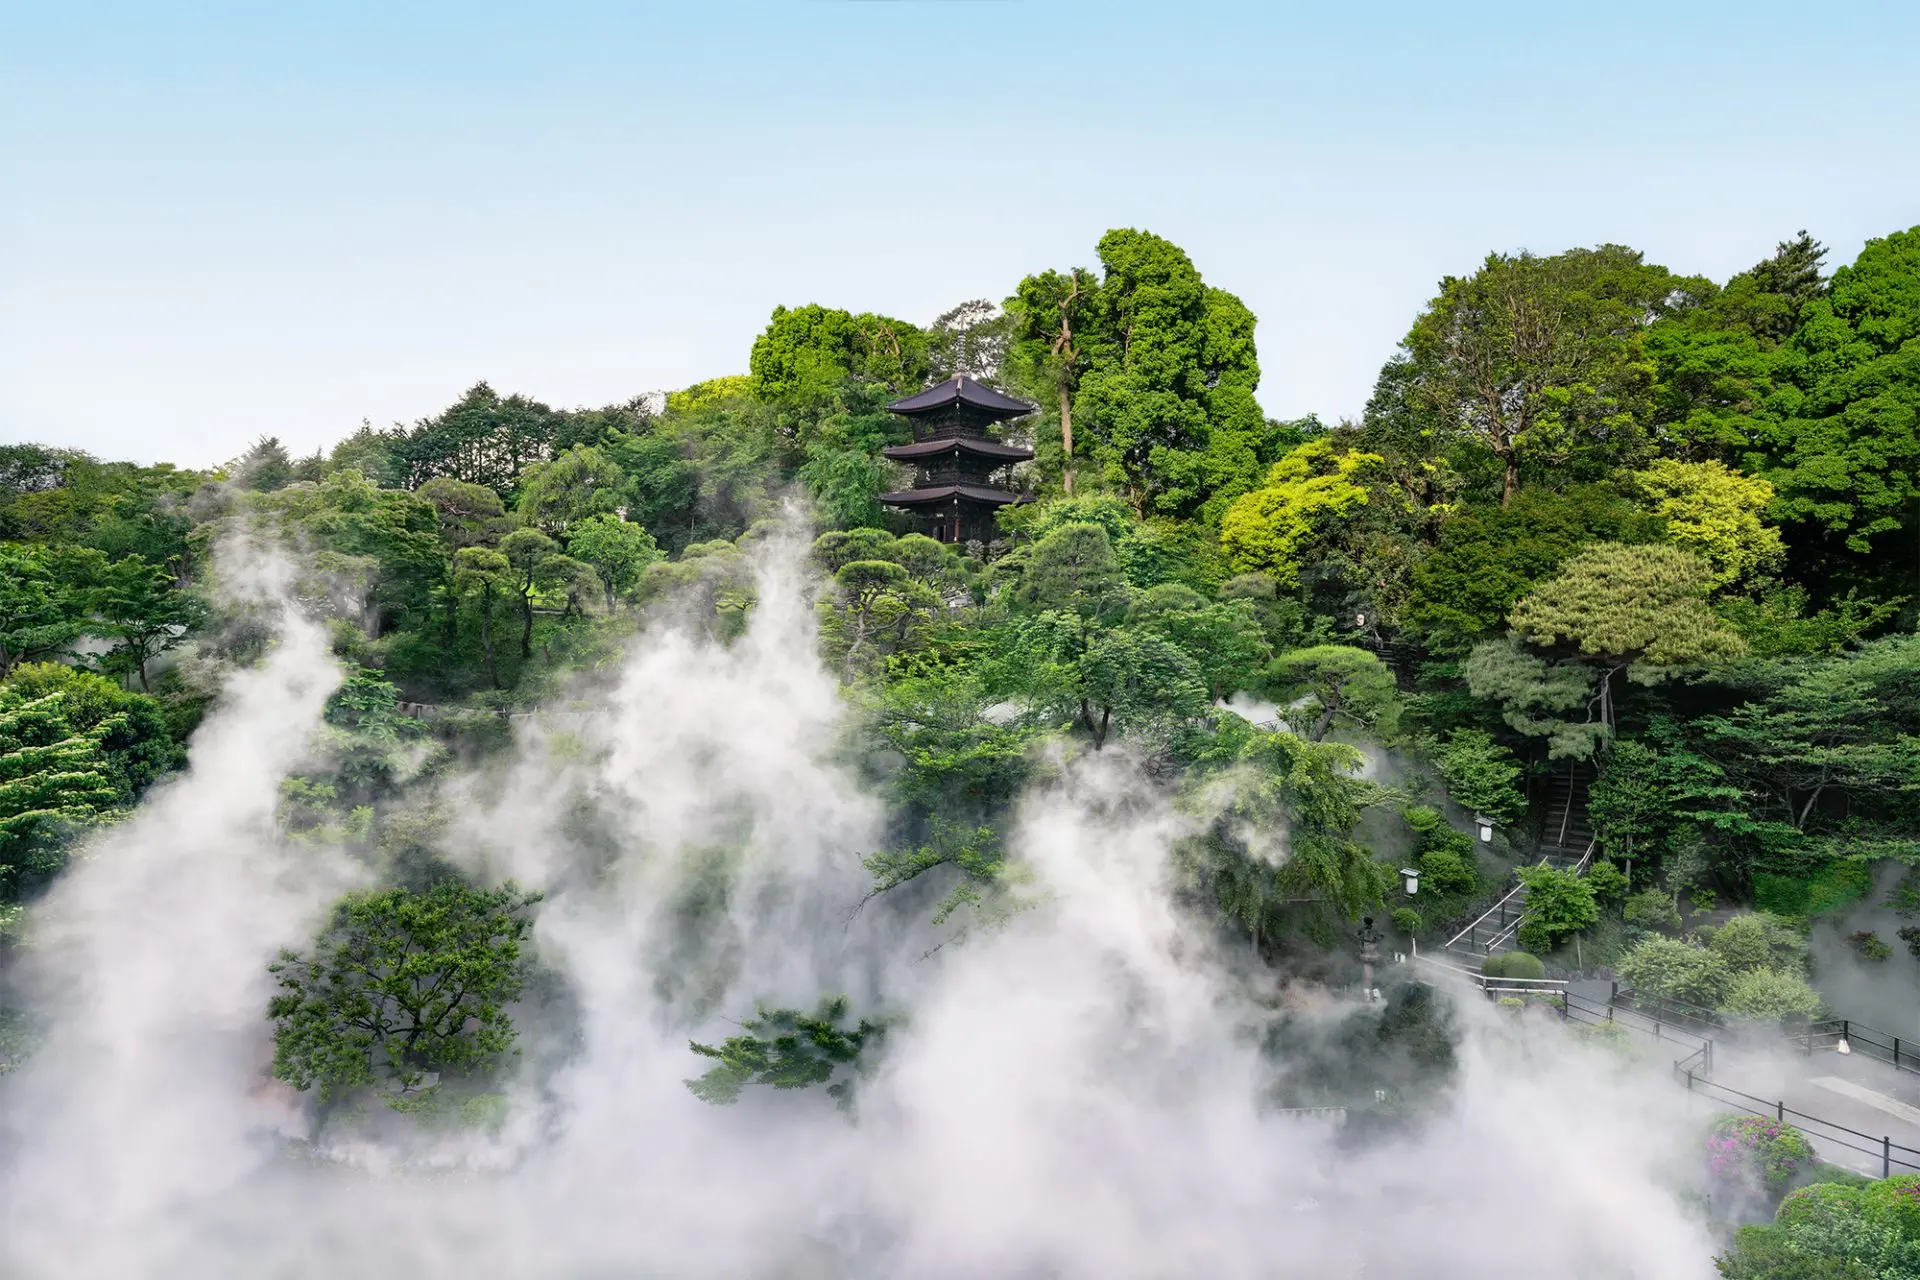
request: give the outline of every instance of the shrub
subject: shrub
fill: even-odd
[[[1884,961],[1892,955],[1892,947],[1878,936],[1876,931],[1858,931],[1849,936],[1849,942],[1864,959],[1871,961]]]
[[[1871,890],[1871,876],[1862,861],[1842,861],[1830,864],[1812,877],[1802,878],[1762,872],[1753,873],[1754,901],[1757,906],[1780,915],[1791,916],[1815,915],[1834,910],[1866,895]]]
[[[1490,733],[1475,729],[1457,729],[1449,737],[1445,746],[1438,752],[1436,762],[1454,799],[1464,807],[1489,815],[1501,822],[1509,822],[1525,811],[1525,799],[1517,784],[1524,770],[1511,751],[1496,742]]]
[[[1769,968],[1797,972],[1804,968],[1807,944],[1799,929],[1791,922],[1766,912],[1757,912],[1734,917],[1718,928],[1706,932],[1707,945],[1723,959],[1733,973]]]
[[[1915,957],[1920,959],[1920,927],[1909,926],[1898,929],[1897,934],[1907,946],[1909,953]]]
[[[1812,1017],[1820,1011],[1820,996],[1805,980],[1796,974],[1773,970],[1757,969],[1738,974],[1732,978],[1719,1005],[1722,1012],[1748,1020],[1777,1022],[1794,1015]]]
[[[1497,999],[1497,1006],[1510,1012],[1518,1012],[1524,1010],[1527,1002],[1517,997],[1505,996]]]
[[[1539,958],[1524,951],[1514,951],[1486,957],[1481,972],[1486,976],[1519,979],[1544,979],[1546,972],[1545,965]]]
[[[1603,1022],[1599,1023],[1572,1023],[1572,1030],[1578,1038],[1594,1042],[1622,1052],[1630,1051],[1632,1046],[1632,1036],[1625,1026],[1615,1023]]]
[[[1592,864],[1586,874],[1586,879],[1596,898],[1602,901],[1612,901],[1624,895],[1628,887],[1628,877],[1612,861],[1600,860]]]
[[[1621,976],[1642,994],[1672,998],[1708,1006],[1717,1006],[1724,995],[1732,976],[1723,958],[1713,951],[1684,941],[1652,935],[1638,943],[1623,956],[1618,967]]]
[[[1419,860],[1423,880],[1436,892],[1452,894],[1472,893],[1477,887],[1480,880],[1472,864],[1453,851],[1442,848],[1423,853]]]
[[[1725,1114],[1714,1123],[1707,1138],[1708,1171],[1718,1178],[1749,1181],[1775,1191],[1786,1186],[1803,1168],[1812,1167],[1814,1150],[1803,1134],[1794,1127],[1761,1116]]]
[[[1518,874],[1527,887],[1527,902],[1518,935],[1524,947],[1535,951],[1551,951],[1565,938],[1595,923],[1600,918],[1593,887],[1581,876],[1544,866],[1519,868]]]
[[[1647,890],[1627,897],[1622,914],[1627,922],[1650,930],[1679,928],[1682,920],[1670,894],[1658,890]]]
[[[1907,1240],[1920,1241],[1920,1174],[1909,1173],[1896,1175],[1869,1183],[1862,1189],[1862,1200],[1865,1216],[1871,1220],[1894,1228]]]
[[[1404,907],[1393,910],[1390,918],[1395,928],[1410,937],[1418,934],[1423,924],[1420,913],[1409,907]]]

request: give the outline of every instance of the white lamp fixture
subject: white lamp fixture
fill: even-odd
[[[1410,897],[1417,894],[1420,871],[1415,868],[1403,867],[1399,870],[1403,878],[1405,891]]]
[[[1355,616],[1355,622],[1356,628],[1364,629],[1366,625],[1366,615],[1363,613],[1357,613]]]
[[[1479,840],[1484,843],[1491,842],[1495,826],[1495,820],[1490,816],[1483,814],[1476,814],[1474,820],[1477,827]]]

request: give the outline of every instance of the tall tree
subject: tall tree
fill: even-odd
[[[1652,373],[1642,356],[1643,331],[1656,317],[1692,301],[1700,282],[1680,280],[1623,246],[1605,245],[1551,256],[1490,254],[1473,277],[1449,277],[1403,341],[1398,360],[1408,366],[1403,388],[1435,416],[1438,430],[1473,441],[1498,462],[1501,504],[1510,504],[1520,488],[1525,465],[1604,467],[1635,458],[1652,408]]]
[[[1093,273],[1080,267],[1064,272],[1049,270],[1022,280],[1007,309],[1014,322],[1013,357],[1030,383],[1047,386],[1055,397],[1062,447],[1062,485],[1065,493],[1072,496],[1074,485],[1073,399],[1085,367],[1084,339],[1075,333],[1083,317],[1098,313],[1099,283]]]

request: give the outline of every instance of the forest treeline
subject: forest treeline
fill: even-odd
[[[307,458],[268,438],[216,471],[105,462],[50,444],[0,448],[0,886],[16,919],[91,825],[111,821],[182,759],[218,665],[258,651],[260,633],[210,591],[224,537],[270,537],[294,549],[303,601],[326,619],[351,678],[328,712],[328,763],[284,789],[288,832],[348,845],[386,869],[389,887],[341,907],[359,936],[410,911],[403,890],[439,883],[413,798],[443,763],[500,737],[498,719],[413,720],[402,701],[491,711],[558,700],[671,609],[723,642],[743,631],[755,603],[750,551],[797,498],[813,523],[822,657],[845,682],[860,767],[888,804],[888,845],[867,855],[876,894],[934,875],[940,921],[1010,910],[1019,895],[1001,836],[1046,742],[1132,752],[1197,818],[1174,857],[1188,903],[1268,963],[1314,966],[1365,910],[1425,939],[1473,908],[1540,837],[1549,775],[1579,766],[1590,779],[1598,874],[1536,873],[1528,946],[1618,957],[1649,940],[1711,954],[1680,914],[1738,901],[1790,922],[1865,893],[1875,862],[1920,863],[1920,228],[1878,238],[1829,275],[1824,248],[1803,232],[1725,283],[1676,273],[1623,246],[1495,255],[1437,286],[1353,422],[1275,421],[1261,413],[1254,315],[1166,239],[1134,229],[1108,232],[1087,265],[1041,271],[927,325],[819,304],[777,308],[735,375],[601,409],[561,409],[480,383],[429,420],[358,432]],[[1001,510],[999,539],[959,547],[933,542],[878,497],[911,481],[879,452],[911,437],[887,403],[961,373],[1036,405],[1009,433],[1036,453],[1008,482],[1030,500]],[[510,1041],[488,1030],[517,987],[521,920],[538,896],[475,886],[470,930],[440,923],[450,955],[477,947],[502,975],[492,1010],[445,1059],[368,1044],[345,1081],[377,1059],[416,1079],[430,1061],[473,1067]],[[323,1080],[333,996],[292,957],[282,967],[289,1080]],[[763,1073],[797,1069],[751,1035],[717,1049],[716,1097]],[[1412,857],[1426,881],[1410,899],[1396,869]],[[849,1058],[877,1026],[840,1033]],[[1361,765],[1386,751],[1402,766],[1383,775]],[[807,1016],[776,1010],[761,1021],[790,1029]],[[1471,815],[1499,828],[1495,842],[1474,839]]]

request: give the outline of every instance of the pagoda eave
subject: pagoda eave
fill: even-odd
[[[974,437],[959,436],[922,441],[902,446],[892,446],[882,449],[882,456],[895,461],[919,461],[951,453],[961,453],[992,460],[998,465],[1027,461],[1035,456],[1033,451],[1022,447]]]
[[[983,505],[1000,506],[1026,502],[1027,498],[1011,491],[985,486],[957,485],[939,485],[880,494],[878,500],[885,505],[905,507],[921,506],[954,499]]]

